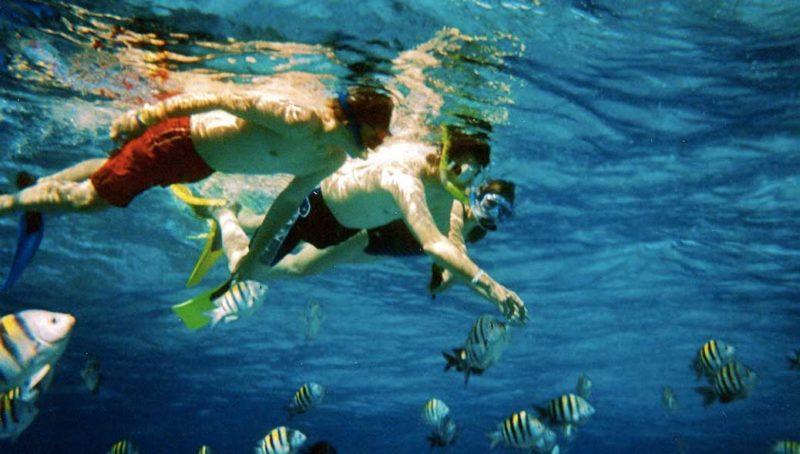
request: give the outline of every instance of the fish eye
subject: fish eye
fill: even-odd
[[[56,324],[57,322],[57,318],[55,317],[51,317],[51,321],[50,319],[51,324]]]

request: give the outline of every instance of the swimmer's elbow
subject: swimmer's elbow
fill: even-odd
[[[452,251],[454,247],[449,241],[442,239],[423,243],[423,251],[438,263],[447,262],[452,255]]]

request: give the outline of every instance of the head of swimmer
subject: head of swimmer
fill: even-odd
[[[486,133],[468,134],[455,127],[446,127],[447,142],[444,146],[448,146],[445,166],[447,170],[446,178],[451,182],[464,189],[470,186],[476,178],[490,162],[491,150]]]
[[[468,242],[475,243],[484,237],[489,230],[494,231],[503,222],[510,218],[513,214],[515,195],[515,184],[509,181],[497,179],[487,181],[471,191],[470,198],[470,209],[471,215],[478,224],[467,232],[466,238]]]
[[[392,98],[386,93],[378,89],[371,87],[354,86],[347,89],[346,106],[343,106],[340,99],[341,117],[348,126],[352,134],[356,136],[356,142],[363,148],[374,149],[380,145],[386,137],[390,136],[389,129],[393,108]],[[362,148],[358,153],[364,153]]]

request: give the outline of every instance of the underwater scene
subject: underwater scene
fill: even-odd
[[[717,0],[368,0],[363,2],[275,0],[142,0],[104,1],[4,0],[0,8],[0,377],[0,453],[570,453],[800,453],[800,2]],[[191,149],[200,173],[173,186],[155,177],[134,199],[111,202],[98,187],[106,164],[167,123],[165,109],[174,107],[176,121],[145,149]],[[271,203],[291,205],[290,222],[254,249],[264,272],[257,278],[231,280],[227,231],[235,220],[254,238],[267,231],[270,217],[256,230]],[[374,115],[361,117],[352,87],[371,87],[393,106],[387,136]],[[348,239],[315,248],[305,240],[289,241],[297,224],[329,234],[320,212]],[[308,133],[304,107],[270,97],[282,90],[332,105]],[[244,149],[254,166],[243,171],[205,158]],[[239,135],[232,141],[195,138],[200,124]],[[284,116],[276,127],[258,109],[280,104]],[[349,189],[361,205],[351,212],[335,205]],[[266,154],[291,164],[274,170],[256,163]],[[254,103],[232,94],[250,87],[264,96]],[[341,157],[334,167],[322,167],[318,150]],[[318,254],[313,266],[293,266],[307,252]],[[381,238],[392,246],[379,254],[368,248]],[[249,139],[274,138],[260,150]],[[457,155],[466,140],[476,155]],[[243,213],[259,220],[246,230]],[[168,172],[155,164],[142,175]],[[488,166],[477,154],[491,148]]]

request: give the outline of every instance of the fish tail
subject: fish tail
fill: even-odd
[[[704,407],[706,407],[713,403],[716,399],[716,395],[713,389],[709,387],[696,387],[695,390],[697,392],[703,397],[703,403]]]
[[[448,371],[452,368],[454,367],[458,369],[460,362],[460,361],[456,356],[449,354],[446,352],[442,352],[443,355],[447,362],[444,368],[444,371]]]
[[[488,433],[487,434],[490,440],[490,449],[493,450],[502,442],[502,434],[500,429],[496,430],[496,431]]]
[[[224,313],[223,309],[218,307],[212,310],[203,313],[210,319],[211,328],[214,328],[224,317]]]

